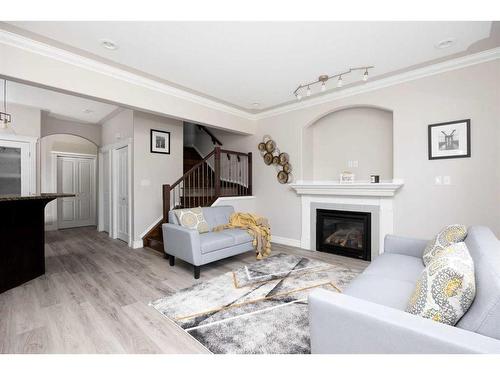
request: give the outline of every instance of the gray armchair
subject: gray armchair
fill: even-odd
[[[210,228],[210,232],[201,234],[196,230],[187,229],[179,225],[177,218],[173,212],[169,212],[169,223],[163,224],[162,226],[164,242],[164,250],[170,261],[170,265],[174,266],[176,257],[194,266],[194,276],[197,280],[200,276],[200,266],[222,259],[249,251],[254,250],[253,239],[246,230],[238,229],[226,229],[219,232],[212,232],[212,229],[217,226],[229,223],[229,218],[234,211],[233,206],[217,206],[215,207],[206,207],[202,208],[204,216]]]
[[[476,280],[476,296],[472,305],[455,327],[432,321],[405,312],[405,308],[416,281],[424,267],[421,257],[426,241],[390,236],[385,238],[385,252],[374,260],[361,275],[352,282],[342,294],[320,290],[312,292],[309,296],[309,316],[311,335],[311,351],[315,353],[500,353],[500,243],[488,228],[476,226],[469,228],[466,243],[474,261]]]

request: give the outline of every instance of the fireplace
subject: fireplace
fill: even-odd
[[[316,250],[366,260],[371,260],[371,213],[365,212],[357,212],[321,209],[316,209]]]

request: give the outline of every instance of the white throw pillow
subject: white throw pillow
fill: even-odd
[[[467,234],[467,230],[465,226],[460,224],[453,224],[447,226],[440,230],[440,231],[433,240],[430,240],[423,253],[423,261],[426,266],[430,263],[433,258],[437,255],[444,249],[455,243],[462,242],[466,238]]]
[[[180,209],[173,210],[181,226],[191,229],[197,230],[200,234],[204,233],[209,232],[209,227],[204,217],[203,212],[201,207],[196,207],[198,208]]]
[[[454,326],[458,321],[468,310],[474,299],[476,291],[475,287],[474,266],[473,261],[464,242],[459,242],[444,249],[436,255],[422,273],[410,298],[406,311],[416,315]]]

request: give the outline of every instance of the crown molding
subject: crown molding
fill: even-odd
[[[50,58],[88,70],[109,76],[113,78],[156,91],[181,99],[213,109],[244,118],[248,120],[254,120],[254,114],[242,110],[189,92],[158,81],[141,76],[127,71],[65,50],[4,30],[0,29],[0,43]]]
[[[261,120],[296,110],[303,109],[337,100],[407,82],[450,71],[498,59],[500,58],[500,47],[430,65],[363,84],[302,101],[283,105],[257,113],[253,113],[203,97],[167,84],[88,58],[5,30],[0,29],[0,43],[41,55],[88,70],[102,74],[143,87],[216,110],[252,121]]]
[[[360,86],[356,86],[302,101],[284,105],[278,107],[270,110],[265,110],[254,115],[254,120],[260,120],[297,110],[303,109],[341,99],[368,92],[427,77],[439,74],[498,59],[500,58],[500,47],[491,49],[438,63],[427,66],[366,83]]]

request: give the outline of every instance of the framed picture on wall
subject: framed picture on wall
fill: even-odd
[[[150,134],[151,139],[150,142],[151,147],[150,148],[151,153],[170,154],[170,132],[151,129]]]
[[[470,130],[470,119],[441,123],[428,125],[428,152],[429,160],[455,158],[471,157]]]

